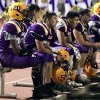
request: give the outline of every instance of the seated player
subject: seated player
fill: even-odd
[[[52,36],[52,33],[50,33],[50,29],[54,27],[57,22],[57,17],[55,13],[51,12],[47,12],[44,14],[43,21],[44,22],[40,23],[32,24],[27,33],[25,37],[25,41],[26,47],[28,50],[33,51],[35,50],[35,52],[38,56],[42,57],[41,60],[46,61],[46,62],[42,69],[43,79],[43,85],[42,85],[44,88],[45,89],[40,91],[37,90],[37,89],[33,91],[33,98],[35,98],[40,94],[38,93],[43,93],[43,92],[44,91],[44,93],[49,95],[53,96],[58,95],[52,91],[51,82],[52,67],[54,59],[53,61],[53,53],[49,45],[49,42]]]
[[[25,13],[25,18],[24,22],[27,26],[28,27],[32,24],[37,22],[39,17],[40,17],[39,13],[40,15],[40,7],[38,5],[30,3],[31,4],[28,4],[26,9],[24,13]]]
[[[94,35],[93,40],[95,42],[100,42],[100,2],[96,3],[93,7],[93,13],[90,17],[90,20],[88,24],[89,24],[89,27],[90,35]]]
[[[95,43],[100,42],[100,2],[96,3],[93,7],[93,13],[90,17],[90,20],[88,24],[89,24],[89,32],[90,38],[89,39],[90,41]],[[96,47],[93,47],[93,54],[92,55],[95,62],[97,65],[96,60],[97,51],[100,49]]]
[[[70,56],[71,59],[70,64],[72,68],[73,65],[71,63],[73,62],[72,59],[73,61],[74,50],[73,50],[71,46],[70,48],[69,41],[68,43],[67,39],[69,36],[71,32],[71,28],[74,27],[75,23],[79,20],[75,21],[77,20],[74,21],[74,17],[78,19],[78,13],[76,12],[71,11],[66,15],[71,17],[69,18],[70,17],[65,18],[67,17],[63,18],[59,18],[58,21],[57,26],[56,24],[57,31],[54,30],[53,35],[53,37],[50,43],[52,48],[53,48],[54,51],[56,51],[61,48],[62,48],[68,51],[71,57]],[[71,22],[66,19],[70,19],[72,23],[72,24],[69,23]],[[79,85],[81,84],[77,84],[77,87]],[[74,83],[75,86],[76,84],[74,81],[75,85]],[[78,57],[77,54],[76,56]]]
[[[89,47],[93,47],[91,48],[96,47],[100,47],[100,43],[97,43],[89,42],[88,36],[87,31],[88,33],[88,24],[90,16],[90,11],[87,9],[83,9],[85,10],[81,10],[80,13],[80,20],[77,25],[73,31],[76,42],[78,44],[82,46],[86,49],[87,48],[88,49]],[[85,82],[83,81],[85,77],[86,80],[87,77],[84,73],[83,75],[83,70],[86,58],[87,58],[88,52],[87,50],[86,52],[83,52],[87,55],[83,58],[85,60],[81,60],[81,62],[79,70],[79,76],[77,78],[77,82],[79,79],[79,83],[81,81]]]
[[[33,57],[25,55],[26,56],[20,55],[20,54],[22,50],[22,45],[19,44],[23,44],[21,38],[22,40],[22,38],[25,34],[27,30],[27,28],[24,23],[23,25],[24,18],[25,16],[23,12],[25,11],[27,7],[26,6],[23,2],[17,2],[15,3],[14,3],[9,7],[8,12],[9,16],[9,20],[4,24],[0,32],[0,61],[7,66],[13,68],[20,69],[24,68],[33,67],[35,68],[38,64],[39,65],[43,63],[43,61],[40,57],[36,55],[36,56],[34,55]],[[40,67],[37,71],[37,72],[40,71]],[[40,79],[42,77],[38,77],[40,81]],[[46,94],[45,97],[48,97]]]

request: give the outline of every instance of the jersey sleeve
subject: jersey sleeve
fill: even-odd
[[[65,27],[63,22],[59,21],[56,25],[56,29],[62,32],[65,32]]]
[[[75,28],[77,31],[82,32],[82,25],[79,23],[78,23]]]
[[[3,31],[5,40],[15,40],[17,35],[17,29],[14,25],[10,23],[6,23],[3,27]]]
[[[31,36],[38,40],[43,41],[45,39],[45,35],[44,32],[45,32],[42,26],[38,25],[39,24],[35,24],[31,26],[30,32]]]

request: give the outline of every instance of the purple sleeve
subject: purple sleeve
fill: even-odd
[[[27,0],[27,4],[33,3],[32,2],[32,0]]]
[[[12,35],[17,35],[17,31],[16,27],[12,24],[11,23],[7,23],[3,26],[3,30],[7,32]]]
[[[91,21],[100,21],[100,18],[96,15],[92,15],[90,18]]]
[[[45,34],[45,32],[42,26],[41,26],[37,24],[33,24],[31,27],[32,32],[30,32],[32,36],[36,37],[34,38],[39,40],[42,41],[43,41],[45,36],[44,32]]]
[[[75,28],[77,31],[82,32],[82,25],[79,23],[78,23]]]

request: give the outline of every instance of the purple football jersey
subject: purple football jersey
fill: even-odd
[[[65,18],[63,18],[59,21],[58,22],[56,26],[56,27],[59,31],[64,32],[65,37],[69,36],[71,34],[72,30],[70,26],[70,25]]]
[[[81,32],[82,36],[83,35],[87,32],[89,27],[88,24],[82,24],[81,21],[79,21],[75,28],[77,31]]]
[[[88,24],[89,24],[89,31],[90,35],[94,35],[94,37],[92,39],[93,42],[100,42],[100,16],[98,15],[92,15],[90,18],[90,20]]]
[[[56,32],[57,31],[53,28],[51,29],[52,37],[50,41],[50,46],[53,47],[60,45],[58,44],[58,40]]]
[[[1,58],[10,53],[14,53],[10,51],[12,51],[10,47],[10,40],[13,39],[18,39],[20,42],[21,37],[22,39],[23,37],[24,36],[26,31],[26,27],[23,25],[22,27],[22,23],[20,26],[23,30],[18,29],[20,30],[18,31],[16,26],[12,23],[8,21],[8,22],[4,24],[2,30],[1,28],[0,37],[0,58]]]
[[[51,40],[52,36],[52,33],[51,35],[47,28],[43,23],[35,23],[37,24],[32,24],[27,33],[25,37],[25,41],[26,47],[30,50],[34,48],[36,48],[36,46],[35,39],[39,40],[45,42],[43,41],[47,41],[47,42]],[[43,27],[45,27],[46,31],[47,29],[47,34],[45,34],[45,31]],[[39,25],[41,24],[44,26]]]
[[[91,21],[100,21],[100,16],[98,15],[92,15],[90,18]]]
[[[42,58],[37,56],[33,57],[25,56],[20,56],[14,53],[14,52],[11,46],[10,45],[10,41],[13,40],[17,40],[19,43],[20,41],[23,37],[25,35],[27,28],[26,30],[26,25],[25,25],[21,22],[14,20],[13,21],[9,21],[4,24],[3,27],[0,32],[0,62],[1,60],[4,64],[5,65],[9,67],[18,68],[18,69],[30,67],[34,67],[35,65],[43,63],[43,61],[39,60]]]

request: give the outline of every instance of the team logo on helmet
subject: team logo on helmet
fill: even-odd
[[[23,20],[24,15],[23,17],[23,12],[26,8],[26,5],[22,2],[17,2],[13,3],[9,8],[8,11],[9,18],[20,20]]]
[[[67,78],[67,72],[61,67],[53,67],[52,76],[53,81],[58,84],[62,84],[66,82]]]

